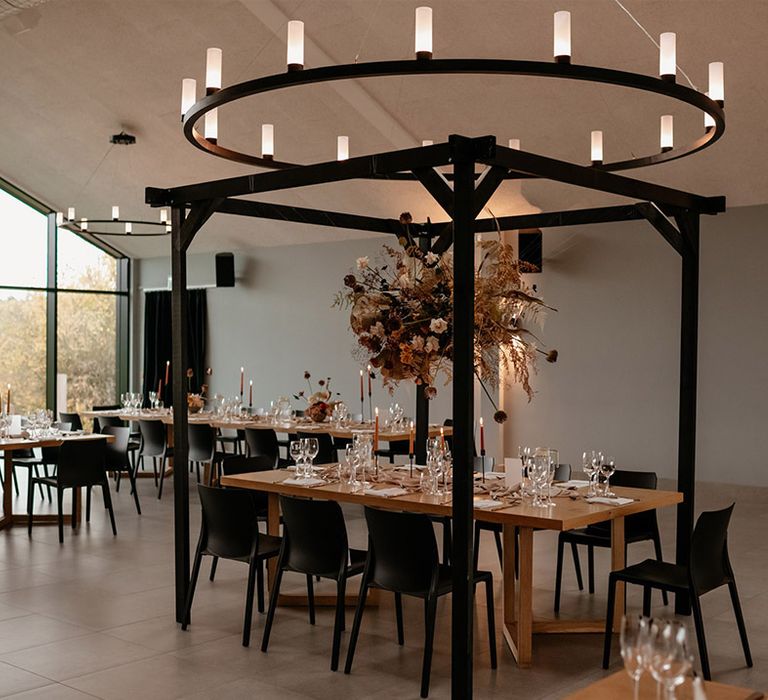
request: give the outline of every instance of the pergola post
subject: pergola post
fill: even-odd
[[[698,213],[688,211],[676,217],[682,238],[681,254],[682,262],[681,306],[680,374],[678,460],[678,490],[684,494],[684,500],[677,508],[676,549],[676,563],[688,566],[691,538],[694,524],[696,447],[698,321],[700,217]],[[690,602],[687,595],[677,595],[674,610],[679,614],[690,614]]]
[[[451,559],[453,575],[452,608],[452,698],[472,699],[474,586],[473,555],[473,441],[474,415],[473,394],[474,372],[474,230],[475,208],[474,171],[475,166],[474,149],[470,139],[451,136],[450,141],[454,151],[453,262],[454,286],[453,311],[453,459],[453,545]]]

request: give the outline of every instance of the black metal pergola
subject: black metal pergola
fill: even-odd
[[[185,372],[187,365],[187,299],[186,252],[195,235],[213,214],[220,213],[358,230],[379,234],[401,235],[404,229],[398,220],[259,202],[241,197],[332,182],[376,178],[401,179],[406,173],[422,184],[449,217],[444,222],[409,225],[425,248],[442,253],[453,245],[454,285],[453,433],[454,455],[453,529],[452,664],[452,697],[465,699],[472,698],[473,554],[473,459],[474,233],[487,231],[553,227],[636,220],[647,220],[680,256],[682,277],[678,459],[677,482],[684,499],[677,512],[676,560],[687,564],[694,515],[698,321],[699,227],[701,214],[713,215],[725,211],[725,197],[705,197],[619,175],[599,167],[583,166],[497,145],[494,136],[474,138],[454,135],[445,143],[318,164],[293,167],[167,189],[146,188],[147,204],[172,207],[173,397],[175,462],[178,466],[174,471],[176,619],[181,623],[189,584],[190,558],[188,456]],[[485,219],[476,218],[503,181],[518,178],[536,178],[560,182],[624,197],[632,201],[624,205]],[[426,419],[422,410],[416,439],[422,447],[426,436]],[[688,601],[677,598],[677,612],[688,612]],[[447,179],[435,168],[451,167]],[[478,176],[478,166],[486,166]]]

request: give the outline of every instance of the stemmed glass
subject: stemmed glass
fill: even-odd
[[[296,477],[303,477],[303,466],[302,466],[304,454],[303,444],[301,440],[292,440],[289,445],[289,456],[294,460],[296,467]]]
[[[583,452],[582,459],[583,469],[589,480],[589,484],[587,497],[595,497],[598,493],[598,486],[597,482],[599,478],[600,467],[604,458],[600,451],[592,450],[587,450]]]
[[[692,666],[692,662],[687,641],[687,630],[681,623],[674,621],[660,621],[651,625],[650,636],[649,668],[653,677],[665,690],[666,700],[675,700],[675,688],[684,682],[685,678]]]
[[[345,446],[343,466],[340,463],[339,477],[342,482],[348,485],[354,484],[356,479],[356,469],[357,449],[355,445],[350,443]]]
[[[604,458],[600,467],[600,474],[605,478],[604,491],[604,495],[608,497],[614,497],[617,495],[609,489],[609,481],[615,470],[615,461],[611,458]]]
[[[303,438],[305,452],[307,459],[307,476],[311,475],[313,471],[313,462],[319,451],[319,440],[315,437]]]
[[[640,681],[650,657],[650,638],[649,619],[640,615],[625,615],[622,619],[620,639],[621,651],[625,669],[633,682],[633,700],[639,700],[639,689]]]

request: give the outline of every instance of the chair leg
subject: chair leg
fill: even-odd
[[[503,567],[503,550],[501,538],[501,534],[498,530],[494,530],[494,538],[496,546],[497,554],[500,566]]]
[[[554,612],[559,614],[561,597],[563,558],[564,552],[564,542],[562,538],[558,536],[558,541],[556,571],[556,575],[554,599]]]
[[[182,624],[182,630],[186,630],[191,620],[191,609],[201,566],[202,556],[202,547],[199,541],[196,551],[192,569],[189,588],[185,608],[185,612]]]
[[[649,586],[643,586],[643,600],[642,604],[643,614],[646,618],[651,616],[651,600],[652,588]]]
[[[50,485],[46,484],[46,487],[48,502],[52,504],[52,491]],[[43,473],[45,477],[49,477],[48,468],[47,464],[43,466]]]
[[[478,569],[479,562],[480,540],[480,528],[477,522],[475,522],[474,532],[473,555],[473,570],[475,573]]]
[[[425,638],[420,696],[425,699],[428,695],[431,670],[431,666],[433,650],[435,623],[437,603],[437,595],[429,598],[425,601]]]
[[[45,495],[42,483],[38,483],[38,487],[40,494],[41,500],[45,500]],[[38,465],[34,465],[32,468],[34,472],[35,477],[39,478],[40,474],[38,467]],[[30,470],[30,477],[32,476],[32,472]],[[31,485],[31,478],[30,480],[30,487]]]
[[[215,576],[217,567],[218,559],[217,555],[212,558],[212,561],[209,578],[210,581],[214,581]]]
[[[350,637],[344,672],[346,674],[350,674],[357,642],[361,625],[362,617],[364,612],[366,599],[368,591],[368,582],[364,575],[360,590]]]
[[[283,574],[283,551],[282,549],[278,560],[276,572],[272,587],[270,593],[270,599],[266,622],[262,638],[261,651],[266,653],[268,646],[269,640],[273,623],[279,595],[280,586]]]
[[[259,560],[257,568],[257,608],[258,612],[263,614],[265,610],[264,581],[264,572],[263,561]]]
[[[71,526],[73,530],[77,527],[77,512],[78,498],[82,497],[81,491],[79,487],[72,488],[71,520]]]
[[[131,468],[130,464],[126,465],[126,466],[129,479],[137,513],[139,515],[141,515],[141,510],[138,493],[137,491],[135,475]],[[118,487],[119,485],[119,479],[118,481]]]
[[[86,515],[85,519],[87,523],[90,522],[91,504],[91,492],[92,490],[91,486],[86,486]]]
[[[703,620],[699,597],[691,590],[691,604],[697,638],[702,674],[705,680],[710,681],[711,677]]]
[[[17,497],[20,495],[20,491],[18,482],[18,478],[16,469],[15,466],[12,470],[13,487],[14,487],[15,494]]]
[[[247,583],[246,600],[242,644],[245,648],[249,646],[251,629],[254,593],[256,573],[259,567],[259,561],[255,556],[249,563],[249,571]]]
[[[315,625],[315,615],[314,592],[314,587],[313,580],[311,575],[306,574],[308,602],[309,622],[311,625]]]
[[[443,564],[447,565],[450,564],[450,555],[452,548],[452,541],[451,520],[447,517],[443,519]]]
[[[602,667],[607,670],[609,666],[612,641],[612,636],[615,596],[617,579],[612,575],[609,575],[609,585],[604,642],[604,650]]]
[[[116,474],[115,475],[115,489],[118,494],[119,490],[121,481],[122,470],[117,470]]]
[[[63,489],[57,487],[57,496],[58,518],[58,528],[59,542],[63,544],[64,539],[63,532],[64,527],[63,506],[63,498],[64,494]],[[75,498],[73,489],[73,499]]]
[[[397,639],[400,646],[404,645],[404,630],[402,604],[402,595],[396,592],[394,594],[397,631]]]
[[[748,667],[752,667],[753,663],[749,643],[741,606],[735,581],[731,581],[728,585],[737,624],[744,653],[746,664]]]
[[[344,626],[345,606],[346,578],[342,577],[337,584],[337,596],[332,647],[331,668],[334,672],[338,670],[338,666],[340,653],[341,633]]]
[[[158,494],[158,500],[160,500],[162,496],[163,487],[165,474],[165,458],[163,457],[160,461],[160,472]],[[154,457],[153,462],[154,464]]]
[[[107,509],[109,513],[110,520],[113,536],[117,535],[116,523],[109,485],[108,479],[105,478],[102,487],[103,498]]]
[[[584,588],[579,555],[577,546],[575,542],[571,542],[571,549],[574,566],[577,582],[578,587],[581,592]]]
[[[594,547],[590,545],[587,549],[588,559],[588,588],[589,594],[594,594],[595,590],[594,581],[595,581],[594,570]]]
[[[155,486],[157,489],[159,485],[158,480],[157,461],[156,457],[152,457],[153,468],[153,472],[155,484]]]
[[[653,542],[655,554],[657,561],[662,562],[663,558],[661,542],[660,537],[658,530],[654,533]],[[668,592],[663,589],[661,590],[662,600],[665,607],[669,604],[668,596]]]
[[[493,593],[493,577],[487,579],[485,583],[486,593],[486,603],[488,618],[488,627],[490,651],[490,663],[492,669],[497,669],[497,663],[496,633],[495,622],[495,613]]]
[[[34,488],[28,488],[27,497],[27,503],[28,525],[28,534],[31,535],[32,533],[33,517],[34,493]]]

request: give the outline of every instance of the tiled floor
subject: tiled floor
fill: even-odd
[[[143,515],[138,518],[126,488],[116,496],[118,537],[113,538],[97,496],[91,524],[74,533],[67,528],[64,545],[58,545],[56,527],[36,526],[31,540],[22,526],[0,533],[0,697],[73,699],[82,698],[251,698],[289,700],[304,698],[418,698],[423,626],[421,609],[417,601],[406,601],[406,645],[401,649],[394,640],[394,612],[389,598],[367,612],[352,675],[329,672],[332,614],[321,608],[315,628],[308,625],[304,608],[279,609],[268,654],[258,651],[264,618],[256,614],[251,647],[245,650],[240,643],[246,567],[222,561],[214,584],[201,575],[190,631],[182,632],[173,620],[172,489],[158,503],[151,480],[140,481]],[[745,669],[726,591],[711,592],[703,601],[713,673],[719,681],[764,689],[768,686],[768,529],[768,489],[751,490],[701,484],[697,506],[710,509],[738,501],[731,530],[731,552],[750,632],[755,668]],[[484,615],[479,613],[476,633],[475,698],[555,699],[600,677],[601,635],[548,635],[535,638],[535,668],[520,671],[500,641],[500,669],[490,671]],[[597,552],[598,591],[593,597],[577,591],[570,559],[566,557],[563,614],[601,615],[604,611],[607,552]],[[450,605],[447,599],[440,606],[430,697],[449,698],[450,654]],[[552,606],[555,537],[550,533],[536,534],[536,609],[548,613]],[[363,546],[366,542],[359,511],[347,512],[352,546]],[[661,516],[665,553],[673,553],[674,512],[668,511]],[[481,565],[498,573],[498,564],[490,536],[484,536]],[[642,544],[630,548],[631,561],[651,554],[650,547]],[[670,614],[655,596],[656,614]],[[196,505],[192,512],[195,539],[199,520]],[[637,596],[630,595],[630,605],[638,606]],[[619,653],[614,654],[614,668],[619,668]]]

